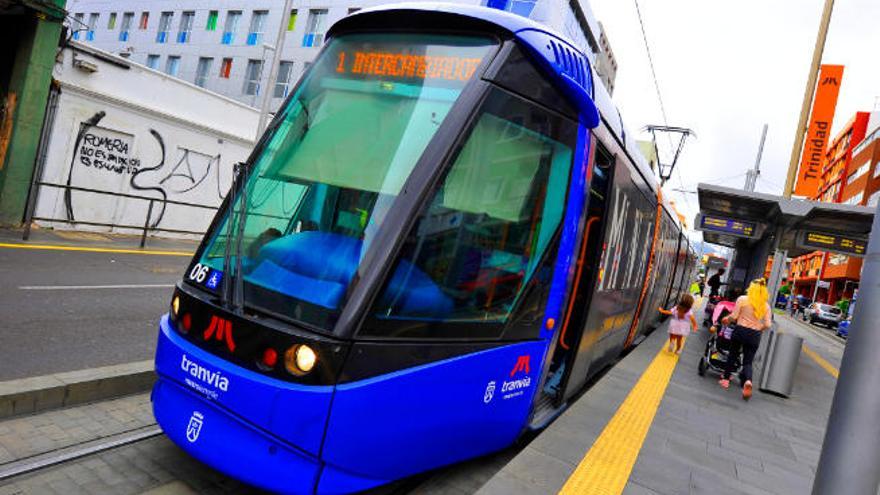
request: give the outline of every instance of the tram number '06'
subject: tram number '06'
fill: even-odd
[[[209,273],[211,267],[203,265],[200,263],[196,263],[189,274],[189,279],[196,282],[200,284],[204,283]]]

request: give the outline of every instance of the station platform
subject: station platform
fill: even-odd
[[[750,401],[743,401],[737,379],[727,391],[718,386],[718,376],[710,370],[701,378],[696,370],[709,335],[705,328],[689,337],[680,357],[665,351],[666,329],[661,327],[618,363],[563,414],[479,489],[481,495],[595,494],[666,495],[693,494],[809,494],[815,474],[844,345],[834,332],[775,314],[776,330],[805,338],[790,399],[757,391],[762,361],[755,360],[755,392]],[[764,336],[759,357],[767,340]]]

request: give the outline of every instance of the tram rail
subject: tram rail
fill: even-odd
[[[5,483],[16,477],[59,466],[89,456],[150,439],[163,433],[156,423],[149,425],[101,438],[85,442],[16,460],[0,466],[0,483]]]

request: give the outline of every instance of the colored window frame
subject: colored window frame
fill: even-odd
[[[109,14],[107,28],[108,30],[112,30],[115,29],[116,22],[117,18],[117,13],[114,12]]]
[[[148,29],[149,21],[149,12],[143,11],[141,15],[139,22],[139,28],[140,30],[144,30]]]
[[[298,10],[297,12],[297,9],[292,9],[289,15],[287,27],[287,31],[293,31],[295,28]]]
[[[133,20],[134,14],[133,12],[127,12],[123,14],[118,40],[123,42],[128,41],[130,31]]]
[[[252,46],[256,45],[262,42],[266,20],[268,17],[268,11],[263,10],[259,11],[253,11],[251,18],[246,44]]]
[[[173,18],[173,12],[162,12],[160,18],[156,38],[156,42],[162,44],[167,43],[170,29]]]
[[[190,40],[195,17],[195,11],[183,11],[181,16],[177,38],[177,43],[188,43]]]
[[[323,44],[326,30],[325,26],[328,14],[328,9],[310,9],[306,27],[306,32],[303,37],[302,47],[321,47]]]
[[[225,79],[229,79],[231,72],[232,68],[233,60],[232,58],[224,58],[221,63],[219,77]]]
[[[235,35],[239,21],[242,15],[242,11],[228,11],[224,27],[224,31],[221,40],[221,44],[231,45],[234,41]]]
[[[206,31],[215,31],[217,27],[217,24],[219,16],[219,12],[216,10],[211,10],[209,13],[206,24]]]

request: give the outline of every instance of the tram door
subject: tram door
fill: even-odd
[[[610,189],[613,182],[613,168],[614,156],[596,139],[593,174],[591,180],[586,214],[584,218],[582,241],[579,247],[575,276],[572,283],[573,295],[563,317],[563,325],[557,340],[546,385],[544,391],[552,396],[556,405],[560,405],[577,390],[569,391],[570,375],[572,369],[585,369],[592,358],[593,346],[584,347],[581,344],[592,293],[597,280],[606,220],[606,213]],[[573,380],[582,384],[582,380]],[[587,352],[579,351],[587,348]]]

